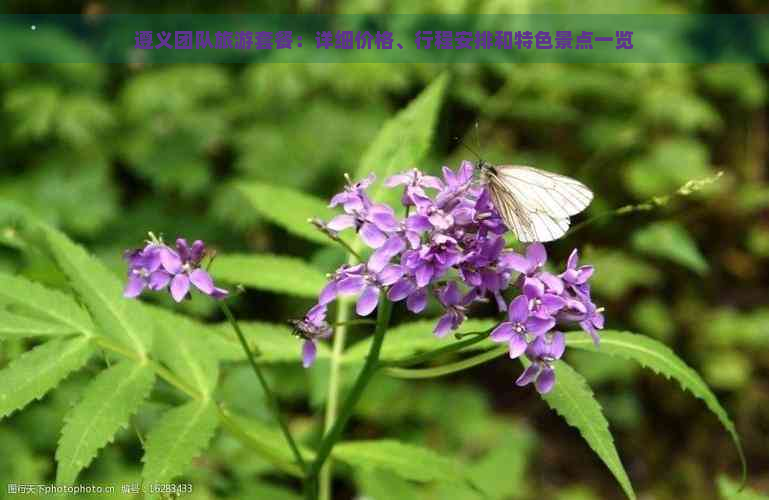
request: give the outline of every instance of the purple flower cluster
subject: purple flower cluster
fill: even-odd
[[[554,383],[553,362],[561,357],[565,347],[563,334],[553,329],[561,322],[577,322],[598,341],[597,330],[603,327],[602,311],[592,303],[588,281],[594,270],[589,266],[578,266],[576,249],[571,255],[565,272],[557,276],[544,270],[547,257],[543,244],[533,243],[522,256],[505,248],[504,235],[508,230],[491,202],[488,191],[474,180],[474,165],[464,161],[456,172],[444,166],[442,178],[427,175],[416,169],[391,177],[384,182],[387,187],[403,186],[402,203],[406,208],[407,217],[399,219],[390,205],[372,202],[366,191],[375,180],[373,174],[359,182],[348,181],[344,191],[332,197],[330,207],[340,206],[344,213],[318,226],[335,238],[340,230],[354,229],[371,252],[367,260],[358,264],[340,266],[320,294],[318,302],[303,320],[293,323],[305,340],[303,362],[306,367],[313,362],[315,350],[314,339],[329,337],[332,328],[325,322],[326,307],[340,295],[357,295],[356,312],[361,316],[372,314],[382,296],[393,302],[404,301],[409,312],[420,313],[426,308],[429,294],[433,294],[444,310],[433,331],[440,338],[459,327],[465,319],[468,305],[492,297],[501,311],[507,311],[508,320],[500,324],[491,334],[492,341],[508,343],[512,358],[525,354],[533,362],[517,382],[520,386],[533,382],[541,393],[549,391]],[[503,294],[515,282],[522,293],[507,303]]]
[[[145,247],[126,251],[124,257],[128,264],[128,278],[124,293],[126,298],[136,298],[146,289],[158,291],[168,288],[174,300],[180,302],[188,295],[191,285],[203,293],[217,299],[222,299],[228,295],[228,291],[215,286],[209,273],[200,267],[206,253],[205,244],[200,240],[194,241],[191,247],[183,237],[176,240],[175,250],[169,247],[150,233],[151,239]]]

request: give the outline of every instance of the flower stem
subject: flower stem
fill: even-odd
[[[386,367],[406,367],[415,365],[435,358],[441,355],[453,352],[477,343],[487,338],[492,329],[481,332],[468,332],[460,335],[464,337],[471,336],[473,337],[447,345],[437,349],[414,355],[398,360],[381,364]]]
[[[248,345],[240,327],[233,315],[230,309],[225,302],[219,300],[218,304],[232,326],[236,334],[254,372],[264,392],[268,405],[273,413],[292,451],[297,462],[302,470],[305,471],[307,466],[291,433],[282,415],[278,406],[277,400],[270,389],[264,376],[260,368],[256,363],[254,355]]]
[[[392,310],[392,304],[384,295],[380,300],[378,308],[377,323],[372,343],[364,365],[344,402],[338,417],[324,436],[318,448],[315,460],[310,465],[307,471],[305,495],[308,500],[316,498],[315,484],[317,476],[336,443],[340,438],[343,431],[366,387],[379,366],[379,356],[385,333],[387,331]]]
[[[437,377],[446,375],[479,365],[500,356],[508,351],[508,345],[503,345],[482,353],[462,360],[457,362],[431,368],[417,369],[412,369],[392,367],[386,368],[385,373],[395,378],[416,379]]]

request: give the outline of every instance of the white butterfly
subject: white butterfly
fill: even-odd
[[[563,236],[568,230],[570,223],[569,217],[583,211],[593,199],[593,193],[583,184],[569,177],[526,166],[516,166],[512,165],[494,166],[482,160],[478,164],[481,172],[481,182],[488,188],[492,202],[508,228],[514,232],[520,242],[545,242],[555,240]]]

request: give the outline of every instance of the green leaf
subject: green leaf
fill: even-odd
[[[123,361],[103,371],[90,382],[81,401],[72,409],[66,418],[56,453],[57,465],[56,484],[73,484],[81,470],[89,465],[100,449],[113,439],[119,429],[127,426],[131,417],[148,396],[153,386],[155,379],[154,371],[148,363],[138,364],[127,361]]]
[[[218,424],[218,418],[215,402],[211,399],[197,401],[191,401],[181,406],[170,410],[161,416],[147,436],[145,444],[144,464],[142,475],[145,484],[167,483],[184,472],[190,465],[192,461],[208,444],[212,438]]]
[[[211,269],[216,279],[235,284],[242,284],[248,287],[306,298],[316,298],[321,290],[325,286],[327,279],[322,272],[298,258],[265,254],[253,254],[249,255],[223,255],[217,257]]]
[[[664,221],[650,224],[634,233],[631,240],[634,248],[638,251],[648,255],[666,259],[690,269],[700,274],[706,273],[708,269],[708,264],[695,243],[684,227],[677,223]]]
[[[0,372],[0,419],[16,410],[22,408],[32,401],[40,398],[56,386],[71,373],[83,366],[94,352],[88,338],[83,337],[72,339],[62,339],[52,340],[23,353]]]
[[[369,188],[369,195],[376,200],[397,200],[401,190],[384,188],[383,182],[391,175],[417,166],[430,147],[448,80],[448,75],[444,73],[433,81],[420,95],[394,117],[386,122],[363,156],[355,178],[360,180],[373,172],[379,181]]]
[[[609,430],[609,426],[601,407],[584,378],[563,361],[558,361],[555,367],[557,380],[553,389],[548,393],[542,396],[549,406],[566,420],[568,424],[578,429],[580,433],[591,448],[598,455],[615,477],[629,498],[636,499],[635,493],[615,447],[613,438]],[[521,362],[528,367],[529,362],[522,357]]]
[[[0,310],[0,338],[19,338],[41,336],[64,336],[78,333],[75,329],[66,325],[36,319],[11,313],[6,311]]]
[[[442,339],[438,338],[432,333],[438,318],[434,319],[413,321],[392,328],[386,333],[380,356],[381,361],[396,361],[417,353],[429,351],[449,345],[455,341],[452,335]],[[366,358],[372,339],[368,338],[350,347],[344,354],[344,362],[357,362]],[[478,332],[487,330],[496,324],[496,320],[486,319],[468,319],[457,332]],[[485,350],[489,348],[488,344],[478,343],[464,349],[465,351],[476,350]]]
[[[26,313],[62,325],[74,331],[90,336],[94,335],[94,326],[87,312],[76,303],[71,296],[45,287],[39,284],[20,277],[0,273],[0,304],[6,304],[20,313]]]
[[[198,390],[201,398],[208,399],[215,388],[218,380],[219,371],[216,350],[211,348],[209,340],[211,332],[205,332],[201,335],[198,330],[203,326],[181,316],[155,308],[150,313],[157,327],[153,351],[156,357],[170,367],[172,371]],[[209,337],[203,336],[207,333]]]
[[[419,482],[439,481],[454,482],[461,482],[465,477],[464,470],[460,464],[429,449],[424,448],[391,440],[362,440],[364,441],[342,442],[334,447],[332,455],[337,459],[346,463],[352,467],[373,467],[392,472],[403,478]]]
[[[733,481],[726,476],[723,475],[718,478],[718,487],[720,498],[723,500],[769,500],[769,495],[763,494],[751,488],[742,488],[738,482]]]
[[[308,219],[316,217],[328,221],[337,214],[328,207],[328,203],[314,196],[288,188],[270,185],[255,181],[236,183],[235,188],[242,193],[254,209],[261,215],[273,223],[280,226],[296,236],[325,245],[336,244],[310,223]]]
[[[725,409],[721,406],[716,397],[697,373],[687,365],[667,347],[659,342],[648,337],[625,332],[606,330],[601,332],[601,342],[599,347],[595,347],[591,339],[583,335],[575,336],[567,335],[568,346],[607,354],[633,360],[657,373],[677,380],[683,388],[691,392],[694,396],[703,400],[707,406],[719,419],[731,436],[739,454],[743,471],[743,479],[746,474],[746,463],[739,436],[733,423],[729,417]]]
[[[121,284],[115,276],[97,259],[90,255],[80,246],[71,241],[63,233],[47,227],[47,241],[58,265],[70,281],[73,287],[88,308],[95,322],[103,333],[116,339],[133,349],[140,357],[144,358],[151,344],[152,336],[152,326],[138,302],[123,297]]]

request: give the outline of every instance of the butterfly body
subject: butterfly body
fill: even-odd
[[[527,166],[508,165],[496,166],[482,160],[478,164],[481,184],[487,187],[492,202],[508,228],[514,232],[520,242],[545,242],[555,240],[563,236],[568,230],[570,223],[569,217],[580,213],[589,205],[593,198],[593,193],[583,184],[572,178]]]

